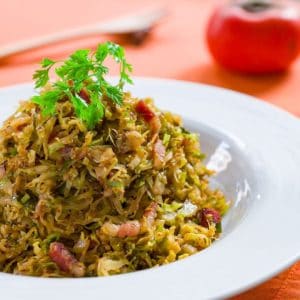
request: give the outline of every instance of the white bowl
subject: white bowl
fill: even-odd
[[[134,87],[129,87],[135,97],[153,97],[160,108],[180,114],[184,117],[186,127],[201,134],[201,146],[209,159],[221,143],[226,155],[230,155],[231,159],[226,168],[215,176],[212,183],[223,189],[227,197],[233,201],[231,208],[224,220],[223,233],[220,239],[209,248],[183,260],[165,266],[128,274],[97,278],[63,279],[50,279],[21,276],[0,273],[1,298],[10,299],[53,299],[53,297],[76,299],[90,298],[121,299],[211,299],[227,297],[243,291],[254,286],[271,277],[298,260],[300,256],[300,241],[298,231],[300,227],[300,190],[299,177],[300,155],[300,123],[298,119],[279,109],[248,96],[228,90],[203,85],[171,80],[136,78]],[[1,112],[0,117],[1,122],[14,111],[20,99],[26,99],[34,92],[30,83],[11,87],[0,89]]]

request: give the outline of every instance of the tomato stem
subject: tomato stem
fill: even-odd
[[[243,3],[241,5],[242,8],[247,11],[253,13],[261,12],[267,10],[273,6],[275,5],[271,2],[273,1],[261,0],[249,0],[251,1],[246,1]]]

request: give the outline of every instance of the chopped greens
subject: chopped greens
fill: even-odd
[[[24,195],[20,200],[21,203],[23,204],[27,203],[30,199],[30,194],[29,196],[26,192]]]

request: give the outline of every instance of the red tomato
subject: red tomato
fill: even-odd
[[[238,1],[232,1],[217,8],[210,19],[207,28],[207,40],[209,48],[213,56],[219,64],[231,70],[250,73],[265,73],[281,71],[287,69],[296,58],[300,52],[300,9],[299,5],[296,1],[282,0],[275,0],[271,1],[263,0],[240,0]]]

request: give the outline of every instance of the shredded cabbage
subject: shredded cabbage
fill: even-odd
[[[145,99],[144,103],[155,115],[153,122],[145,119],[135,110],[138,100],[125,93],[122,107],[104,99],[106,109],[105,116],[93,130],[88,130],[84,123],[76,117],[71,103],[65,99],[58,102],[56,116],[44,117],[38,106],[30,101],[23,102],[14,115],[7,119],[0,130],[0,271],[18,274],[51,277],[82,276],[102,276],[134,271],[165,264],[190,255],[209,246],[218,236],[214,222],[210,221],[208,228],[200,225],[197,213],[204,208],[212,208],[222,215],[226,212],[228,205],[222,192],[209,189],[208,177],[212,174],[202,163],[203,156],[197,135],[185,130],[179,117],[170,113],[163,113],[156,108],[150,99]]]

